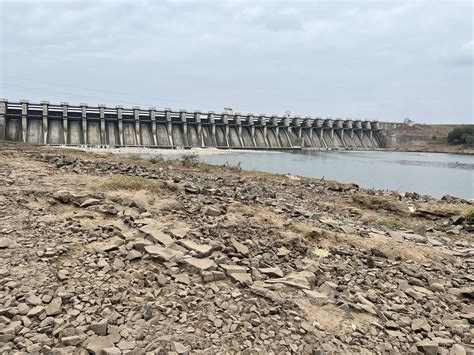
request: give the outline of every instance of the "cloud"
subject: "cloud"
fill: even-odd
[[[219,110],[228,105],[240,111],[281,113],[289,109],[299,115],[362,117],[395,120],[408,117],[436,122],[461,121],[468,122],[472,120],[472,2],[407,1],[350,1],[340,2],[318,1],[258,1],[243,0],[209,1],[123,1],[0,1],[0,26],[1,63],[0,74],[86,88],[97,91],[117,103],[125,98],[111,93],[118,89],[146,99],[152,105],[174,106],[177,101],[192,109]],[[1,95],[13,99],[20,97],[74,102],[74,95],[43,92],[47,97],[40,97],[40,85],[24,81],[23,87],[32,86],[31,92],[2,87]],[[86,93],[78,89],[77,97]]]
[[[448,65],[459,66],[474,66],[474,40],[469,42],[465,43],[458,47],[459,48],[454,48],[452,52],[442,57],[442,58]]]

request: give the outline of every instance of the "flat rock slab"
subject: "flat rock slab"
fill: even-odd
[[[280,257],[284,257],[291,253],[290,252],[286,247],[283,246],[281,247],[277,250],[277,256]]]
[[[178,239],[182,239],[185,238],[189,230],[188,228],[176,228],[170,230],[170,234],[174,237]]]
[[[210,255],[212,253],[213,247],[209,245],[200,244],[188,239],[184,239],[179,242],[183,247],[184,247],[189,250],[193,251],[198,254],[199,257],[206,257]]]
[[[219,264],[219,267],[223,269],[228,275],[236,273],[245,273],[247,272],[247,268],[243,266],[236,265],[230,264]]]
[[[101,251],[106,252],[111,251],[117,249],[122,245],[124,244],[124,241],[119,237],[114,237],[98,245],[98,250]]]
[[[79,207],[84,208],[90,206],[96,205],[102,202],[98,199],[90,198],[81,203]]]
[[[304,292],[308,297],[311,303],[317,306],[322,306],[330,302],[328,296],[320,292],[312,290],[306,290],[305,288]]]
[[[112,341],[105,337],[98,336],[94,336],[92,337],[86,341],[86,349],[91,353],[97,355],[102,355],[105,349],[114,347],[114,343]]]
[[[144,251],[144,248],[147,246],[155,245],[154,244],[153,242],[143,238],[138,238],[133,241],[133,248],[140,251]]]
[[[267,268],[261,268],[258,270],[262,273],[272,277],[276,277],[280,278],[284,276],[283,271],[278,267],[271,267]]]
[[[192,268],[196,269],[198,271],[202,271],[215,270],[217,269],[217,265],[213,260],[206,258],[203,259],[190,257],[182,260],[184,263]]]
[[[303,289],[310,290],[310,279],[315,275],[310,272],[303,271],[299,272],[290,274],[283,278],[267,280],[266,283],[279,283],[298,288]]]
[[[253,283],[253,281],[251,275],[245,272],[244,273],[240,272],[235,272],[237,273],[233,273],[229,274],[229,277],[235,282],[237,282],[249,285]]]
[[[12,245],[12,243],[6,238],[0,238],[0,249],[6,249],[11,247]]]
[[[248,247],[234,239],[232,239],[231,242],[231,244],[237,252],[245,256],[247,256],[249,253],[250,252]]]
[[[135,221],[136,224],[148,225],[152,224],[156,224],[156,220],[152,218],[146,217],[147,218],[142,218]]]
[[[155,224],[149,224],[140,228],[140,231],[146,234],[148,240],[150,240],[156,243],[162,244],[164,247],[174,244],[174,239],[170,236],[161,231],[159,226]]]
[[[181,257],[184,255],[179,251],[175,250],[168,247],[164,247],[157,245],[148,245],[150,246],[145,246],[144,249],[146,253],[150,254],[151,257],[158,259],[158,260],[167,262]]]

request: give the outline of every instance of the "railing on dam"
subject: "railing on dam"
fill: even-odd
[[[168,148],[210,147],[240,149],[302,149],[371,149],[385,146],[383,130],[390,128],[382,125],[389,125],[375,121],[342,119],[276,116],[231,114],[226,113],[174,111],[170,109],[160,110],[153,108],[145,110],[138,107],[126,108],[119,106],[112,108],[101,105],[92,108],[86,104],[75,106],[64,103],[57,105],[44,102],[37,104],[26,101],[12,102],[0,100],[0,140],[15,141],[35,144],[50,145],[126,146],[144,146]]]

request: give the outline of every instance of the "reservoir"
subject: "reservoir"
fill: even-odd
[[[387,151],[319,151],[271,152],[256,152],[222,151],[222,154],[200,150],[199,155],[200,160],[207,163],[220,165],[225,164],[240,165],[243,170],[296,175],[320,179],[333,180],[344,183],[355,183],[362,187],[397,191],[402,192],[414,192],[439,198],[446,194],[467,199],[474,198],[474,156],[436,153],[391,152]],[[175,151],[168,157],[175,158],[180,156],[184,153]],[[153,154],[145,153],[140,155],[150,158]]]

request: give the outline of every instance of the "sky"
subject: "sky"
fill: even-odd
[[[40,101],[99,104],[181,109],[222,112],[224,107],[232,107],[234,112],[282,115],[287,111],[300,116],[365,119],[399,122],[408,117],[420,123],[473,123],[473,70],[474,66],[473,1],[362,1],[272,1],[266,0],[134,1],[48,1],[0,0],[0,96],[14,102],[24,98],[36,103]]]

